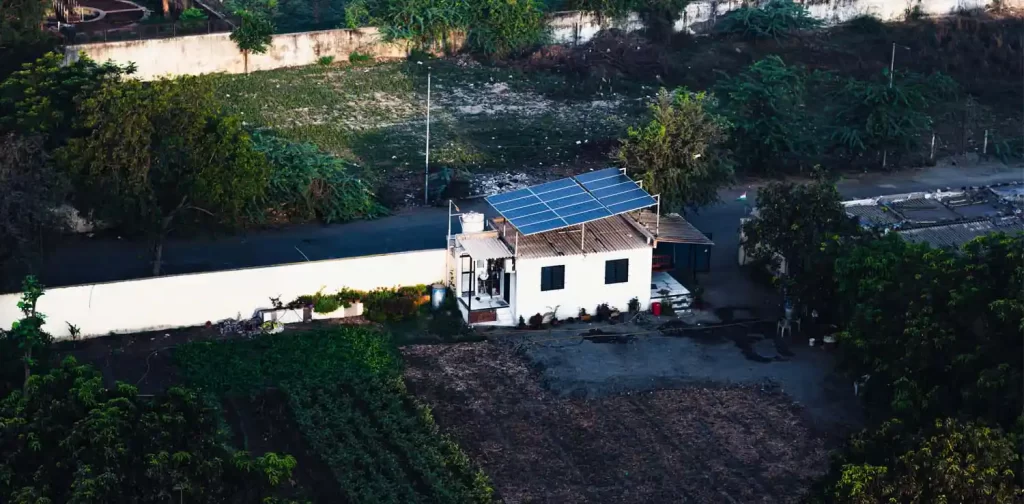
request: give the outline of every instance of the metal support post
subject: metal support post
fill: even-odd
[[[425,176],[424,203],[425,205],[429,204],[429,156],[430,134],[430,102],[431,80],[431,75],[428,70],[427,83],[427,97],[426,120],[426,134],[425,157]]]

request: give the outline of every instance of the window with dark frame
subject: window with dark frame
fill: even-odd
[[[564,289],[564,281],[565,265],[560,265],[558,266],[541,267],[541,291],[559,290]]]
[[[628,259],[606,260],[605,283],[608,284],[623,283],[628,282]]]

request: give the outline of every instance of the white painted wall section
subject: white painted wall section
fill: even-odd
[[[649,248],[624,251],[532,259],[517,259],[516,267],[515,312],[516,317],[522,316],[526,320],[538,313],[543,314],[558,306],[558,318],[576,317],[581,307],[592,315],[599,304],[606,303],[612,307],[626,312],[630,298],[638,297],[641,310],[648,308],[650,301],[651,267],[653,250]],[[565,265],[565,284],[562,290],[541,291],[541,267]],[[629,258],[628,282],[605,285],[605,261]]]
[[[69,336],[67,322],[79,326],[83,337],[103,336],[108,334],[195,326],[228,318],[252,316],[257,309],[270,308],[270,297],[279,297],[285,304],[301,295],[312,294],[321,289],[325,292],[335,292],[344,287],[363,290],[385,287],[436,283],[444,277],[446,249],[421,251],[299,263],[268,267],[163,277],[50,289],[39,301],[37,309],[47,317],[45,329],[60,340]],[[7,328],[22,316],[16,306],[21,294],[0,295],[0,327]]]

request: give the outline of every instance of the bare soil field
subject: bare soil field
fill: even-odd
[[[406,362],[405,378],[410,391],[430,406],[437,421],[491,477],[500,498],[507,502],[612,503],[721,502],[797,502],[827,466],[826,441],[804,424],[802,412],[787,396],[753,386],[709,387],[697,386],[588,400],[561,399],[543,389],[535,372],[513,351],[488,343],[453,345],[411,346],[401,349]]]

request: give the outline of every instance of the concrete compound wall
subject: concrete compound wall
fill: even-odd
[[[137,65],[136,78],[149,80],[165,76],[194,75],[221,72],[236,74],[245,73],[245,60],[227,32],[170,38],[74,45],[65,47],[65,60],[69,62],[77,60],[81,52],[100,63],[111,60],[121,64],[133,62]],[[407,53],[405,44],[383,42],[376,28],[330,30],[274,35],[270,47],[265,54],[249,54],[248,71],[266,70],[314,64],[321,56],[334,56],[336,61],[347,61],[350,54],[356,51],[379,58],[403,58]]]
[[[72,45],[65,48],[66,61],[76,61],[80,52],[99,62],[111,60],[121,64],[136,63],[138,79],[148,80],[164,76],[193,75],[221,72],[236,74],[245,72],[245,60],[226,32],[170,38]],[[341,29],[274,35],[268,53],[249,55],[249,72],[314,64],[321,56],[333,56],[338,61],[346,61],[351,53],[356,51],[379,58],[401,58],[407,55],[407,44],[383,42],[377,28]],[[548,24],[552,41],[558,43],[585,43],[602,29],[613,27],[635,31],[643,26],[636,14],[623,21],[615,21],[580,12],[560,12],[549,15]],[[841,23],[861,14],[873,14],[884,20],[899,20],[906,9],[916,3],[911,0],[828,0],[808,6],[812,15],[830,24]],[[706,32],[718,17],[743,4],[738,0],[691,2],[675,27],[677,31]],[[984,7],[988,0],[919,0],[920,10],[927,15],[944,15],[956,10]],[[1006,4],[1015,6],[1024,4],[1024,0],[1009,0]],[[462,44],[459,38],[452,46],[456,49]]]
[[[67,322],[79,326],[82,337],[95,337],[109,334],[194,326],[230,318],[252,316],[256,310],[271,307],[269,297],[279,297],[284,304],[301,295],[312,294],[320,290],[330,293],[345,287],[362,290],[439,282],[444,278],[446,249],[420,251],[329,260],[218,272],[159,277],[128,281],[48,289],[37,305],[38,311],[47,316],[45,329],[59,340],[69,336]],[[9,328],[21,315],[17,308],[18,294],[0,295],[0,327]]]

